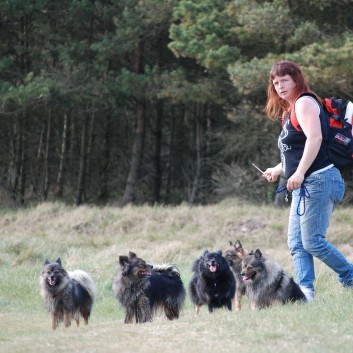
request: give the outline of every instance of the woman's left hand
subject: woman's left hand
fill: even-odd
[[[300,188],[304,180],[304,173],[301,173],[303,172],[297,170],[288,180],[286,186],[288,191],[292,191]]]

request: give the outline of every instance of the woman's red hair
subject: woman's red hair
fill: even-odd
[[[269,76],[267,91],[267,103],[265,109],[264,109],[268,117],[273,119],[277,119],[281,116],[283,111],[287,111],[291,109],[290,104],[285,100],[279,97],[274,87],[273,82],[274,78],[277,76],[281,77],[287,75],[291,76],[291,77],[296,84],[294,91],[294,97],[298,97],[301,93],[305,92],[309,92],[313,93],[309,88],[309,86],[300,68],[296,63],[289,61],[281,61],[274,64],[271,69]]]

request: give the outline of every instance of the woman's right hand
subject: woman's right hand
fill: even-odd
[[[263,176],[269,182],[275,182],[279,179],[278,178],[282,173],[282,167],[281,163],[276,166],[271,168],[268,168],[264,171]]]

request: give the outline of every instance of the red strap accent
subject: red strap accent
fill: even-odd
[[[340,114],[339,113],[337,108],[336,107],[332,107],[332,99],[328,98],[325,98],[324,100],[324,104],[326,108],[327,111],[336,115]],[[342,128],[342,124],[331,117],[330,118],[330,127],[337,128]]]
[[[341,123],[337,121],[331,117],[330,118],[330,127],[333,128],[342,128],[342,123]]]
[[[291,112],[290,119],[292,126],[296,129],[294,130],[301,131],[301,128],[296,116],[295,109],[293,105],[293,110]]]
[[[298,99],[303,96],[309,96],[315,98],[316,100],[319,98],[312,93],[308,92],[304,92],[300,94],[299,94],[297,98],[295,100],[293,104],[293,108],[291,112],[290,119],[292,125],[297,131],[301,131],[301,128],[296,116],[295,109],[295,104]]]

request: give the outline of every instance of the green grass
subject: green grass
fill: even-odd
[[[224,352],[353,352],[353,291],[341,288],[334,273],[321,263],[316,261],[316,301],[310,304],[294,304],[257,311],[251,311],[245,298],[240,312],[215,311],[212,315],[208,314],[206,307],[202,307],[198,317],[194,317],[194,309],[188,296],[179,320],[171,322],[160,316],[151,323],[136,325],[123,325],[124,313],[112,294],[111,283],[117,269],[118,257],[132,250],[149,262],[156,263],[173,262],[179,267],[186,288],[190,280],[192,261],[206,249],[212,250],[225,249],[229,240],[241,240],[244,247],[249,250],[258,247],[279,261],[287,272],[293,275],[292,261],[286,243],[286,233],[288,210],[262,205],[253,205],[229,199],[217,205],[193,207],[183,205],[176,207],[84,207],[75,208],[58,203],[45,203],[35,207],[21,210],[2,210],[0,223],[0,353],[109,352],[133,353]],[[52,261],[61,257],[64,266],[69,270],[81,269],[90,273],[97,284],[97,297],[90,321],[88,326],[65,328],[61,324],[56,331],[52,331],[49,316],[40,295],[39,278],[43,262],[47,258]],[[353,239],[351,209],[342,208],[335,211],[327,237],[352,261]]]

